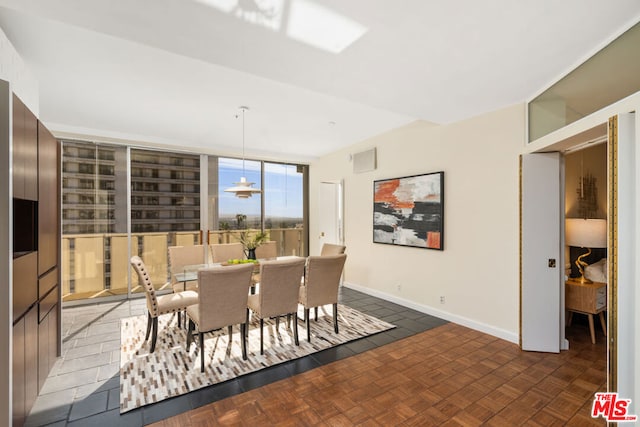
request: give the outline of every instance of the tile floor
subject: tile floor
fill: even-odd
[[[220,384],[151,405],[120,415],[119,404],[120,318],[145,314],[145,300],[124,301],[67,308],[63,310],[63,346],[62,357],[58,360],[44,385],[27,421],[26,426],[140,426],[155,422],[213,402],[251,390],[259,387],[380,346],[447,323],[443,320],[346,288],[341,288],[340,302],[394,324],[397,328],[279,365]]]

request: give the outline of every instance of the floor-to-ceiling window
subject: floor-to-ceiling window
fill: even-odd
[[[236,242],[242,230],[251,233],[265,230],[269,239],[276,241],[279,255],[305,255],[307,251],[307,230],[305,212],[307,166],[209,156],[201,156],[208,160],[202,164],[200,155],[76,141],[63,141],[63,189],[62,247],[64,302],[122,296],[143,291],[129,265],[129,256],[138,255],[144,260],[156,290],[163,290],[169,279],[167,253],[170,246],[200,244],[204,239],[203,230],[209,230],[209,243]],[[224,190],[233,186],[243,176],[261,191],[243,200]],[[202,169],[208,177],[206,199],[201,200],[201,181]],[[201,210],[207,203],[208,219],[201,225]]]
[[[169,280],[168,265],[168,247],[192,245],[200,243],[200,157],[195,155],[136,149],[131,149],[131,254],[140,256],[144,261],[155,289],[162,289]],[[144,292],[136,277],[132,277],[132,292]]]
[[[304,211],[306,196],[306,172],[307,166],[303,165],[253,161],[218,157],[210,157],[208,174],[209,178],[208,190],[209,206],[209,243],[232,243],[238,241],[240,233],[244,231],[251,233],[264,231],[270,240],[277,241],[277,255],[305,255],[307,251],[307,229]],[[243,176],[262,191],[247,198],[240,198],[225,190],[233,186]]]
[[[62,190],[62,280],[64,301],[127,294],[129,262],[126,256],[127,240],[127,151],[125,147],[79,142],[63,141]]]
[[[278,255],[304,255],[306,251],[305,239],[306,231],[304,216],[304,175],[305,167],[300,165],[273,163],[264,162],[264,197],[265,201],[264,212],[264,229],[269,232],[270,238],[278,243]]]

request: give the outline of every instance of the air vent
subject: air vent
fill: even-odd
[[[353,154],[352,158],[353,162],[353,173],[360,173],[375,170],[376,168],[376,149],[372,147],[372,149],[365,151]]]

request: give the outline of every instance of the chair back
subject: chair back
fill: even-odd
[[[176,283],[175,274],[183,272],[185,266],[189,265],[204,264],[204,245],[193,245],[191,246],[173,246],[168,248],[169,258],[169,267],[171,275],[171,283],[172,285]]]
[[[339,255],[311,256],[307,259],[305,278],[306,301],[302,301],[306,307],[316,307],[327,304],[337,303],[340,280],[347,255],[341,254]]]
[[[262,259],[277,258],[277,241],[268,241],[259,246],[255,249],[256,259]]]
[[[240,264],[239,265],[221,266],[199,270],[198,275],[199,289],[198,294],[199,330],[208,331],[228,325],[244,323],[246,319],[247,302],[254,264]]]
[[[321,256],[330,255],[335,255],[344,254],[345,250],[346,250],[346,246],[327,243],[324,243],[321,249]]]
[[[211,244],[209,254],[210,252],[211,260],[212,262],[217,263],[228,261],[230,259],[244,259],[244,251],[242,243],[229,243],[227,244]]]
[[[258,294],[260,307],[260,313],[262,318],[276,316],[296,312],[298,304],[298,296],[300,284],[304,272],[305,262],[305,258],[293,258],[295,259],[263,261],[260,264],[260,285]]]
[[[143,287],[145,292],[148,310],[151,317],[157,317],[159,314],[158,302],[155,294],[155,290],[151,281],[150,276],[146,269],[145,264],[139,256],[134,256],[130,259],[130,263],[138,275],[139,282]]]

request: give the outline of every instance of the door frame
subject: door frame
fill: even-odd
[[[636,402],[640,391],[640,380],[631,361],[640,354],[640,342],[636,339],[615,341],[620,321],[628,323],[625,330],[638,331],[640,327],[640,316],[634,316],[626,310],[620,314],[617,297],[618,285],[616,278],[623,274],[632,284],[636,282],[635,268],[627,262],[620,266],[612,259],[609,263],[609,309],[607,313],[609,329],[608,334],[608,391],[617,391]],[[640,91],[558,130],[525,145],[522,154],[549,151],[564,151],[585,141],[592,140],[599,136],[608,135],[609,118],[627,113],[636,112],[634,120],[636,131],[631,144],[640,147]],[[635,150],[625,164],[626,168],[623,174],[618,175],[616,182],[612,182],[612,177],[608,176],[608,187],[609,205],[618,203],[618,189],[630,188],[634,190],[640,188],[640,174],[634,172],[640,167],[640,150]],[[637,221],[640,210],[640,201],[625,199],[627,204],[633,211],[625,216],[625,225],[630,225],[636,231],[625,242],[625,248],[633,252],[626,257],[635,256],[640,250],[640,233],[637,229]],[[609,249],[618,250],[616,243],[618,236],[618,221],[611,221],[612,211],[609,211],[609,224],[608,241],[614,243]],[[609,154],[608,164],[610,170],[618,170],[618,160]],[[631,377],[620,390],[619,384],[620,371]],[[636,292],[632,304],[640,303],[640,293]],[[620,355],[626,355],[621,360]],[[614,341],[610,341],[613,334]],[[609,150],[615,149],[609,146]]]

